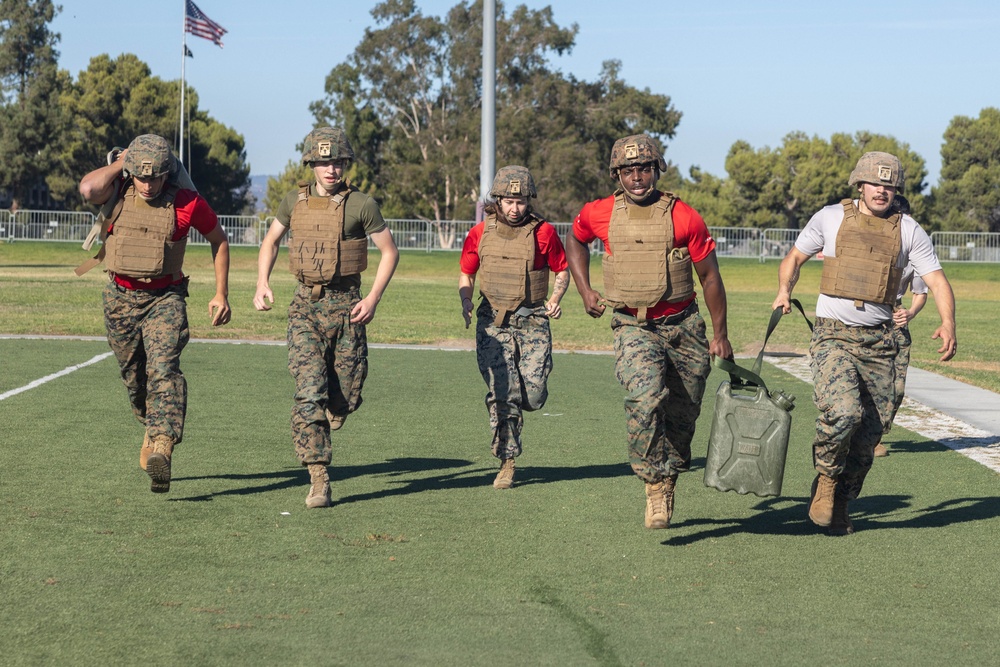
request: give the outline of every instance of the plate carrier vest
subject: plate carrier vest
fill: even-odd
[[[478,248],[480,260],[480,291],[497,311],[493,326],[501,327],[507,313],[522,306],[537,307],[544,303],[548,292],[549,268],[533,269],[536,251],[535,230],[542,223],[542,219],[530,213],[530,221],[516,228],[499,222],[495,214],[490,214],[486,219],[483,233]]]
[[[322,293],[322,287],[328,285],[337,278],[361,273],[367,268],[368,252],[368,239],[343,239],[347,197],[356,189],[345,180],[345,186],[332,196],[318,197],[309,195],[310,183],[300,183],[297,201],[293,209],[289,227],[290,271],[298,281],[313,288],[313,300],[319,299]]]
[[[144,281],[170,276],[176,281],[182,278],[182,268],[187,242],[187,236],[177,241],[172,240],[176,227],[174,200],[180,188],[177,184],[168,183],[161,196],[149,202],[137,194],[132,180],[128,179],[125,191],[117,200],[107,215],[100,232],[103,243],[98,255],[77,268],[76,275],[82,275],[102,262],[106,264],[108,271]]]
[[[648,206],[629,205],[626,201],[624,192],[620,189],[615,192],[615,202],[608,229],[608,244],[610,251],[603,256],[605,301],[614,308],[636,308],[639,323],[645,322],[646,309],[662,301],[674,303],[689,299],[694,295],[693,266],[688,248],[674,248],[672,213],[677,197],[669,192],[660,193],[658,201]]]
[[[886,219],[861,213],[850,198],[841,201],[844,211],[844,218],[838,231],[835,248],[836,257],[824,257],[820,292],[828,296],[853,299],[856,307],[861,308],[865,301],[893,306],[902,277],[903,268],[896,265],[901,249],[901,215],[896,213]]]

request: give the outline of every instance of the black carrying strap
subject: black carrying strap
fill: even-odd
[[[763,358],[768,340],[783,315],[782,308],[777,306],[772,312],[762,347],[751,370],[740,367],[734,361],[717,357],[713,361],[713,365],[730,374],[731,384],[734,388],[751,387],[760,387],[767,391],[766,385],[759,374],[762,366]],[[800,302],[796,299],[791,299],[790,303],[798,309],[812,332],[814,326],[805,314]]]

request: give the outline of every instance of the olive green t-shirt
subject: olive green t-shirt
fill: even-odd
[[[358,239],[381,231],[387,227],[376,201],[368,195],[359,191],[355,190],[347,197],[343,238],[348,239]],[[289,226],[293,209],[298,199],[298,188],[287,193],[278,208],[275,217],[285,227]],[[314,182],[309,189],[310,196],[319,197]]]
[[[362,239],[369,235],[379,232],[387,228],[386,224],[377,203],[368,195],[354,189],[347,198],[346,203],[343,239]],[[280,224],[289,227],[293,210],[298,200],[298,188],[286,194],[279,206],[275,217]],[[360,275],[356,274],[351,276],[345,276],[337,282],[343,287],[354,286],[360,287]],[[315,197],[321,196],[317,193],[315,182],[309,188],[309,195]]]

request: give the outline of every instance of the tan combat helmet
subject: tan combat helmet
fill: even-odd
[[[497,173],[489,193],[490,197],[496,198],[507,197],[520,197],[537,198],[537,193],[533,179],[527,168],[522,166],[510,165],[500,169]]]
[[[895,187],[900,193],[904,189],[904,173],[900,160],[895,156],[885,152],[873,151],[866,153],[860,158],[849,179],[849,185],[853,187],[859,183],[867,183]]]
[[[304,140],[302,163],[308,165],[317,162],[345,159],[353,161],[356,157],[345,132],[341,128],[319,127],[307,134]]]
[[[616,141],[612,149],[609,170],[612,178],[617,178],[619,169],[628,166],[655,163],[661,173],[666,171],[666,163],[658,146],[653,138],[646,134],[639,134],[625,137]]]
[[[161,136],[153,134],[145,134],[136,138],[130,143],[123,165],[123,172],[134,177],[149,179],[172,173],[176,170],[176,162],[171,152],[169,143]]]

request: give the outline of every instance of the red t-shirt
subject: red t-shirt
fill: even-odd
[[[557,273],[567,270],[568,266],[563,245],[554,227],[547,222],[543,222],[534,229],[535,247],[535,253],[533,270],[541,269],[547,265],[549,269]],[[480,267],[480,258],[478,254],[478,249],[485,227],[485,221],[477,224],[471,229],[464,242],[460,260],[460,270],[467,275],[475,275]]]
[[[697,263],[705,259],[715,248],[715,242],[700,214],[683,201],[677,200],[672,210],[674,247],[687,247],[693,262]],[[608,229],[614,205],[614,195],[591,202],[584,206],[574,221],[573,226],[574,237],[582,243],[587,244],[599,238],[603,242],[606,253],[611,254],[608,244]],[[647,310],[647,319],[671,315],[682,311],[694,300],[692,299],[674,303],[662,301]],[[625,308],[628,313],[635,314],[637,309]]]
[[[217,216],[205,199],[195,192],[187,189],[182,189],[177,192],[174,201],[175,219],[176,225],[172,240],[177,241],[187,236],[192,226],[203,235],[213,232],[218,225],[218,220]],[[114,279],[117,284],[128,289],[136,289],[151,290],[163,288],[181,281],[168,276],[145,281],[120,274],[114,274]]]

